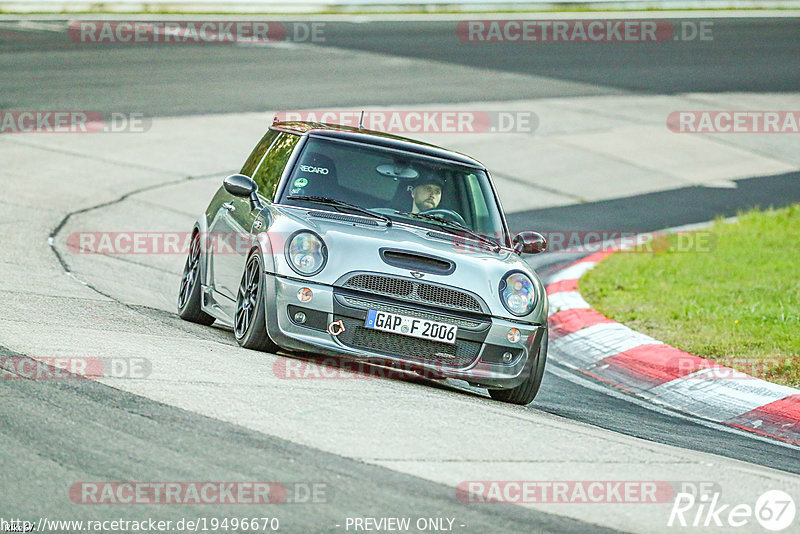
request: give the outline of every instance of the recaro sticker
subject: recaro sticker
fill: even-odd
[[[326,175],[329,173],[329,169],[324,167],[319,167],[307,165],[300,165],[299,167],[301,171],[306,172],[319,174]]]

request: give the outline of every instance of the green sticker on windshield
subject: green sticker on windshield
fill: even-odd
[[[308,184],[308,180],[306,178],[300,177],[295,180],[293,186],[294,184],[294,187],[302,188],[306,186]]]

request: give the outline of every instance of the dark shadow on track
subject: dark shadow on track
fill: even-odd
[[[664,94],[691,92],[795,92],[800,84],[800,36],[798,18],[725,18],[705,19],[693,17],[685,19],[665,19],[678,29],[678,36],[689,35],[692,27],[699,29],[703,23],[710,29],[710,40],[701,40],[698,33],[694,39],[650,43],[588,42],[462,42],[456,34],[458,20],[443,22],[374,22],[366,24],[329,23],[325,28],[326,45],[438,61],[519,74],[543,76],[560,80],[601,86],[611,90]],[[493,98],[505,93],[489,79],[476,79],[476,83],[488,84],[487,91]],[[464,14],[463,20],[481,19],[480,15]],[[533,96],[538,89],[533,85],[530,90]],[[506,19],[515,19],[510,13]]]
[[[752,208],[783,207],[800,201],[800,171],[778,175],[735,180],[736,188],[714,188],[695,186],[604,201],[511,213],[506,216],[511,229],[556,232],[578,230],[632,232],[643,232],[665,229],[671,227],[708,221],[716,217],[727,217]]]

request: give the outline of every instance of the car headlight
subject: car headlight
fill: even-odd
[[[521,272],[511,272],[504,277],[499,286],[501,301],[508,311],[517,316],[523,316],[528,314],[532,311],[536,304],[537,297],[535,288],[531,279],[525,274]]]
[[[310,276],[319,273],[324,267],[327,261],[327,247],[319,236],[309,231],[299,231],[291,237],[286,248],[286,254],[287,260],[291,268],[300,275]]]

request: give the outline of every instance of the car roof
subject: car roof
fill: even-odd
[[[277,121],[272,123],[271,128],[298,134],[349,141],[400,150],[444,159],[485,170],[485,166],[477,160],[463,154],[411,139],[381,132],[336,124],[299,121]]]

